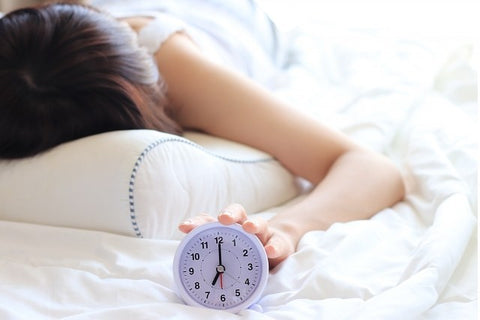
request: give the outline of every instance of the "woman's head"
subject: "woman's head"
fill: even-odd
[[[68,4],[54,4],[40,7],[17,10],[0,19],[0,158],[17,158],[33,155],[64,142],[105,131],[146,128],[178,133],[180,127],[165,114],[165,100],[158,84],[158,72],[151,58],[136,45],[134,33],[126,26],[118,22],[110,16],[88,7]]]

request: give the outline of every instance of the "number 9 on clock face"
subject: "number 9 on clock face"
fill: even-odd
[[[257,237],[245,232],[240,225],[236,224],[225,226],[217,222],[206,224],[196,228],[186,235],[176,251],[173,266],[173,273],[178,293],[183,300],[191,305],[236,312],[246,308],[258,300],[266,285],[268,276],[268,260],[262,244]]]

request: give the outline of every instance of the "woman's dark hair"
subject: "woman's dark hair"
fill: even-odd
[[[129,28],[109,15],[86,6],[67,4],[53,4],[34,8],[25,8],[10,13],[0,19],[0,158],[19,158],[34,155],[64,142],[106,131],[133,129],[155,129],[170,133],[180,133],[180,126],[170,117],[158,72],[151,57],[135,43],[135,35]]]

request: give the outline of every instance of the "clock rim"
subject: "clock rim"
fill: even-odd
[[[182,298],[188,305],[197,306],[214,310],[229,311],[227,312],[237,313],[242,310],[246,309],[254,304],[258,301],[266,286],[269,274],[269,270],[268,259],[264,248],[257,236],[248,233],[237,223],[230,225],[224,225],[217,221],[213,222],[209,222],[194,229],[185,236],[177,247],[174,258],[172,267],[173,271],[176,292],[178,296]],[[190,240],[202,232],[209,229],[218,228],[217,227],[234,229],[241,232],[252,241],[260,254],[261,268],[261,276],[258,284],[251,295],[243,302],[233,307],[224,309],[208,307],[198,302],[192,298],[184,287],[181,280],[181,272],[179,264],[182,253]]]

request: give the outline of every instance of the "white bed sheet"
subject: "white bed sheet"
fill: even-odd
[[[303,237],[296,253],[272,271],[265,293],[255,307],[235,315],[224,312],[188,307],[175,295],[171,265],[178,241],[140,239],[93,231],[0,221],[0,319],[161,319],[165,318],[224,319],[475,319],[477,310],[477,184],[476,91],[476,74],[471,65],[469,46],[459,46],[448,52],[439,51],[423,42],[391,37],[379,30],[347,30],[325,26],[314,35],[291,37],[288,44],[296,48],[291,64],[277,90],[278,94],[295,102],[300,108],[340,128],[358,141],[391,157],[416,184],[404,202],[382,211],[369,220],[335,224],[329,230],[310,232]],[[263,213],[269,215],[277,213],[290,204],[285,204]]]

